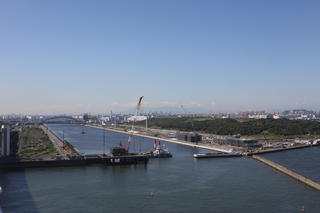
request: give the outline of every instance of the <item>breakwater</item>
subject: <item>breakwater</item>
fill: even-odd
[[[320,184],[293,171],[288,169],[287,168],[276,163],[272,161],[266,159],[260,156],[254,155],[253,154],[252,158],[257,160],[279,171],[301,182],[315,189],[320,191]]]

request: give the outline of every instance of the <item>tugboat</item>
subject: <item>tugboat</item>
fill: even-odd
[[[153,151],[149,153],[147,153],[150,159],[151,158],[171,158],[172,156],[172,155],[168,150],[168,148],[165,148],[164,144],[161,148],[160,141],[155,140],[154,147],[154,151]]]

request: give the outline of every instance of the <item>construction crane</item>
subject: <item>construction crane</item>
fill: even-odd
[[[137,106],[136,104],[136,109],[135,114],[133,118],[132,126],[131,130],[133,133],[134,124],[136,120],[138,115],[140,112],[142,101],[144,97],[145,96],[141,96],[138,101]]]
[[[142,101],[144,97],[145,96],[141,96],[139,99],[137,104],[136,107],[135,115],[132,122],[131,134],[129,135],[128,142],[126,147],[126,151],[128,151],[130,146],[132,142],[132,139],[134,131],[134,124],[138,115],[140,112]]]
[[[103,137],[103,156],[107,155],[106,154],[106,138],[105,131],[106,130],[102,129]]]
[[[183,105],[181,105],[181,107],[185,115],[187,115],[188,114],[185,109]],[[193,115],[191,118],[191,122],[192,128],[193,130],[194,124],[193,119]],[[191,113],[191,115],[192,115],[192,114]]]

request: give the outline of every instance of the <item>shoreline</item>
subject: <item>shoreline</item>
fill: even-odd
[[[288,151],[297,149],[308,148],[318,146],[320,146],[320,144],[314,145],[310,144],[306,145],[302,145],[291,147],[283,148],[279,148],[263,150],[258,150],[251,152],[246,152],[232,151],[232,148],[226,149],[228,148],[216,147],[214,145],[210,146],[202,144],[201,145],[194,143],[190,143],[178,140],[168,139],[170,138],[164,138],[146,135],[141,133],[131,133],[123,130],[106,127],[91,125],[86,125],[86,126],[94,128],[103,129],[111,131],[125,134],[130,135],[148,138],[150,139],[154,139],[161,140],[166,142],[178,144],[188,146],[205,149],[208,150],[212,151],[216,151],[226,153],[235,152],[239,154],[241,154],[241,156],[248,156],[257,155],[276,152]]]
[[[229,149],[225,149],[218,147],[213,147],[204,145],[192,144],[187,142],[176,140],[165,138],[163,138],[152,136],[136,133],[132,133],[121,130],[105,127],[90,125],[86,125],[86,126],[94,128],[103,129],[115,132],[122,133],[129,135],[137,136],[141,137],[145,137],[145,138],[161,140],[166,142],[178,144],[192,147],[205,149],[213,151],[217,151],[226,153],[230,153],[232,151]]]

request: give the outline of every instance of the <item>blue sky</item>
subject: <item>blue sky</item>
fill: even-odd
[[[111,109],[117,112],[132,111],[139,96],[145,95],[143,110],[181,111],[180,105],[184,105],[188,112],[218,112],[263,109],[273,111],[296,108],[320,109],[319,93],[320,89],[320,1],[284,0],[245,0],[241,1],[169,0],[86,0],[58,0],[54,1],[44,0],[0,0],[0,87],[2,94],[0,106],[0,114],[11,113],[52,113],[107,112]]]

